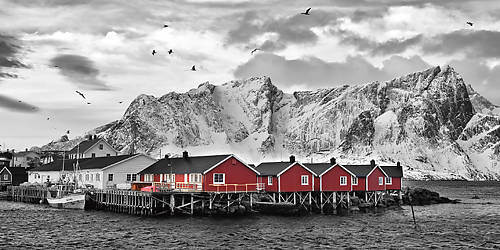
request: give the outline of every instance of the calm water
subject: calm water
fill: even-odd
[[[500,182],[491,183],[441,182],[406,182],[405,184],[414,187],[424,187],[436,191],[447,197],[462,200],[463,204],[445,204],[420,207],[414,207],[419,229],[415,229],[412,223],[410,208],[394,209],[367,214],[357,214],[346,216],[332,216],[314,215],[302,217],[257,216],[233,218],[207,217],[143,218],[134,216],[92,211],[67,211],[48,208],[44,206],[0,201],[0,249],[50,248],[54,249],[81,248],[143,248],[147,249],[184,248],[221,248],[225,249],[274,248],[426,248],[444,247],[449,248],[500,248]],[[470,199],[475,195],[481,196],[479,200]]]

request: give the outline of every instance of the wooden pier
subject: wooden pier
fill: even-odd
[[[49,189],[45,187],[37,186],[7,186],[7,200],[10,200],[18,202],[33,203],[42,203],[46,201],[47,195]]]

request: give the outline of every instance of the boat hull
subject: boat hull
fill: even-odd
[[[71,194],[73,195],[69,195],[59,198],[47,198],[47,203],[48,201],[49,206],[56,208],[67,209],[75,209],[84,210],[85,206],[85,194]]]

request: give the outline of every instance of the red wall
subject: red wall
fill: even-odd
[[[227,191],[256,191],[257,178],[257,174],[249,168],[239,161],[232,157],[230,158],[207,173],[206,173],[204,177],[203,188],[204,191],[216,191],[218,190],[216,186],[212,186],[213,182],[213,173],[225,173],[225,182],[226,186],[222,187],[219,187],[219,191],[224,192],[227,186]],[[236,187],[226,184],[240,184]],[[246,187],[242,184],[250,184]]]
[[[396,177],[392,177],[392,184],[387,184],[386,182],[386,189],[389,190],[401,190],[401,178]]]
[[[382,172],[377,166],[373,171],[368,177],[368,191],[381,191],[385,190],[385,176]],[[381,185],[379,185],[378,179],[379,177],[383,177],[383,184]]]
[[[337,165],[331,169],[327,172],[322,175],[322,191],[351,191],[351,175],[341,167]],[[347,185],[341,186],[340,183],[340,177],[342,176],[346,176],[347,178]]]
[[[320,191],[320,177],[314,177],[314,191]]]
[[[279,192],[290,192],[309,191],[313,191],[313,177],[312,173],[308,171],[299,164],[296,164],[290,168],[280,176],[280,187]],[[309,175],[309,181],[308,185],[301,185],[301,175]]]
[[[175,180],[176,184],[178,182],[185,182],[185,174],[175,174]]]
[[[366,191],[366,178],[358,178],[358,185],[352,185],[352,190],[355,191]]]
[[[272,185],[268,185],[268,176],[260,176],[259,179],[259,181],[262,180],[261,183],[264,183],[265,189],[265,191],[270,192],[278,192],[278,184],[277,177],[273,176],[272,177]]]

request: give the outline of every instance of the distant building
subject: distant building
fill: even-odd
[[[28,149],[24,150],[26,151],[14,152],[12,158],[11,167],[24,167],[22,168],[34,167],[38,166],[41,162],[39,153],[32,151],[28,151]]]
[[[95,135],[93,136],[89,136],[87,140],[81,142],[73,148],[68,152],[68,158],[70,159],[99,157],[112,156],[116,156],[120,153],[103,139],[99,138]]]
[[[0,171],[0,185],[2,190],[3,190],[5,186],[9,186],[12,185],[17,186],[20,184],[28,181],[28,176],[27,169],[19,167],[3,167]]]
[[[8,151],[6,152],[0,152],[0,169],[4,167],[10,167],[11,165],[12,157],[12,153]]]
[[[131,183],[139,179],[137,173],[157,161],[147,155],[139,154],[134,155],[126,155],[83,158],[81,159],[58,159],[52,162],[33,169],[29,170],[28,181],[31,183],[46,183],[71,182],[76,180],[79,185],[90,185],[97,189],[112,188],[130,188]]]

